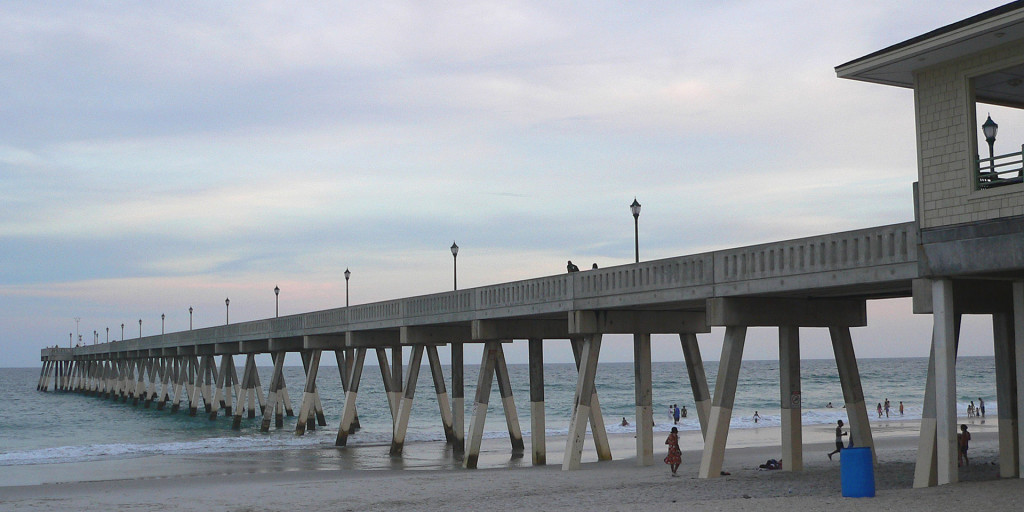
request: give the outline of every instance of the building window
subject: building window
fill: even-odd
[[[974,168],[976,189],[986,189],[1024,182],[1024,100],[1024,63],[1000,70],[977,76],[972,79],[976,122],[974,128],[977,151]]]

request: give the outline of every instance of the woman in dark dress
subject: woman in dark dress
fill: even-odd
[[[670,434],[664,443],[669,446],[668,450],[668,454],[664,460],[665,463],[670,465],[672,476],[677,476],[677,470],[681,463],[681,450],[679,446],[678,431],[677,427],[673,427]]]

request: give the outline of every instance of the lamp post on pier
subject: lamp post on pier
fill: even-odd
[[[122,342],[124,339],[124,330],[125,324],[123,323],[122,322],[121,327],[122,334],[121,338]]]
[[[142,324],[143,322],[141,318],[139,320],[139,338],[143,337],[142,336]]]
[[[996,177],[994,169],[994,143],[996,139],[996,135],[998,130],[998,124],[993,121],[989,115],[983,124],[982,129],[989,147],[990,179],[995,179]]]
[[[638,218],[640,214],[641,209],[641,205],[635,198],[630,207],[634,219],[635,247],[635,262],[638,264],[639,260],[638,227]]]
[[[274,289],[275,297],[275,317],[279,317],[279,297],[280,289],[277,285]]]
[[[106,327],[106,342],[109,343],[109,327]]]
[[[97,343],[98,339],[98,332],[94,330],[94,340],[93,344],[95,345]]]
[[[350,270],[347,267],[344,273],[345,282],[346,290],[346,307],[350,306],[349,305],[349,281],[351,274]]]
[[[69,348],[72,348],[73,346],[73,333],[70,333],[69,331]]]
[[[454,240],[450,249],[453,256],[453,289],[457,291],[457,256],[459,249]]]
[[[165,332],[165,328],[164,330],[165,324],[165,314],[161,314],[161,332],[162,336]]]
[[[188,310],[189,314],[189,330],[193,330],[193,322],[192,324],[193,316],[193,308],[190,306]]]
[[[230,302],[229,298],[225,298],[226,314],[226,325],[230,324],[229,323],[229,306]]]

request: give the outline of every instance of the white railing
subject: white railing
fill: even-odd
[[[978,175],[977,180],[978,188],[992,188],[1017,183],[1024,181],[1024,146],[1022,146],[1021,151],[987,158],[978,157],[977,162]]]

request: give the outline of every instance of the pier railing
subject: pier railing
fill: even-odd
[[[1021,151],[987,158],[978,157],[978,188],[987,189],[1017,183],[1024,181],[1024,145],[1022,145]]]
[[[713,297],[820,288],[823,277],[829,286],[868,284],[872,281],[907,280],[916,277],[917,229],[913,222],[866,229],[570,273],[480,287],[285,316],[137,338],[75,348],[73,354],[100,354],[276,338],[447,323],[457,323],[480,319],[550,316],[580,309],[674,306],[688,302],[700,309],[703,300]],[[48,351],[71,350],[53,348]]]

